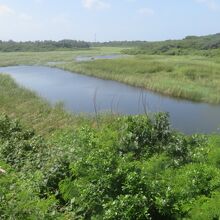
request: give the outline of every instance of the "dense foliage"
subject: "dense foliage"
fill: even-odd
[[[25,51],[46,51],[63,50],[67,50],[78,49],[82,48],[82,49],[86,48],[87,50],[90,46],[89,43],[87,43],[83,41],[70,40],[52,41],[37,41],[31,42],[33,41],[23,42],[16,42],[11,40],[9,41],[0,41],[0,51],[3,52],[11,52],[20,51],[18,52]]]
[[[58,41],[53,41],[49,40],[45,41],[38,41],[16,42],[11,40],[9,41],[0,41],[0,51],[4,52],[25,51],[42,51],[65,50],[78,49],[82,48],[99,47],[111,47],[132,48],[130,49],[126,49],[122,52],[129,54],[157,54],[176,55],[195,54],[199,54],[208,55],[210,54],[206,51],[215,50],[220,48],[220,33],[217,34],[204,36],[188,36],[181,40],[170,40],[154,42],[144,41],[120,41],[98,42],[87,42],[83,41],[71,40],[66,39]],[[220,53],[218,50],[218,54]]]
[[[12,120],[5,115],[0,116],[0,167],[6,170],[6,174],[0,174],[0,219],[7,219],[184,219],[218,219],[220,215],[220,156],[219,139],[208,140],[204,137],[199,135],[187,136],[177,133],[170,128],[167,114],[159,113],[153,117],[145,116],[128,116],[120,117],[102,125],[94,126],[85,125],[79,128],[74,132],[61,132],[54,135],[49,143],[33,131],[24,129],[17,120]]]
[[[218,34],[203,36],[188,36],[181,40],[170,40],[154,42],[146,41],[112,41],[100,43],[100,42],[93,43],[92,45],[94,46],[121,47],[135,47],[139,49],[134,49],[126,50],[126,52],[133,54],[140,54],[138,53],[147,54],[161,54],[178,55],[186,53],[191,53],[195,50],[203,50],[216,49],[220,48],[220,35],[218,32]]]
[[[176,55],[180,55],[195,54],[204,55],[208,56],[214,54],[220,54],[219,47],[220,49],[220,34],[213,34],[215,35],[201,36],[203,37],[192,36],[188,36],[182,40],[170,40],[158,42],[147,42],[144,44],[140,45],[136,45],[137,48],[130,49],[126,50],[124,50],[125,53],[132,54],[155,54]],[[211,53],[209,52],[212,51]]]
[[[134,47],[147,45],[145,44],[149,42],[145,41],[110,41],[108,42],[94,42],[91,44],[95,47],[122,47],[120,48],[127,47]]]

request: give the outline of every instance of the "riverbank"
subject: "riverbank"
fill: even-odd
[[[210,133],[215,132],[219,133],[220,117],[220,110],[219,105],[214,105],[202,103],[199,103],[162,96],[157,93],[147,91],[120,83],[116,81],[104,80],[94,77],[69,72],[61,69],[39,66],[15,66],[13,67],[1,67],[0,72],[6,72],[20,85],[33,91],[53,105],[58,102],[62,102],[65,110],[78,114],[86,113],[91,114],[107,112],[110,113],[120,113],[125,115],[142,114],[161,111],[162,112],[168,112],[173,128],[186,134],[203,133]]]
[[[75,115],[68,113],[63,109],[62,104],[57,104],[56,106],[52,107],[49,103],[42,99],[33,92],[18,86],[10,76],[1,74],[0,77],[0,112],[5,113],[9,116],[13,118],[18,118],[24,126],[31,127],[34,129],[40,134],[44,136],[49,136],[54,132],[58,130],[67,129],[74,129],[83,124],[84,122],[90,124],[94,123],[89,116],[83,115]]]
[[[218,213],[219,188],[220,184],[219,153],[219,136],[210,136],[196,135],[188,136],[175,132],[170,128],[167,114],[156,114],[152,120],[145,115],[140,116],[102,117],[75,116],[67,113],[59,106],[53,108],[45,101],[39,98],[36,94],[18,86],[9,76],[0,74],[0,167],[7,172],[0,175],[0,193],[1,207],[0,218],[5,219],[19,217],[23,219],[35,218],[60,220],[93,218],[104,219],[123,219],[126,212],[129,219],[142,218],[156,216],[160,219],[177,219],[181,218],[190,219],[201,218],[205,216],[215,217]],[[32,128],[36,129],[38,133],[32,132]],[[15,120],[19,120],[25,127]],[[126,210],[132,210],[129,214]],[[44,139],[37,134],[43,135]]]
[[[220,63],[210,58],[190,56],[160,56],[149,55],[145,56],[136,56],[128,58],[124,58],[115,60],[96,60],[92,62],[83,62],[77,63],[75,62],[63,64],[56,64],[55,66],[69,71],[76,72],[92,76],[119,81],[134,86],[139,87],[165,95],[194,101],[211,103],[216,104],[220,104]]]
[[[112,54],[120,54],[120,48],[95,48],[88,51],[63,51],[39,53],[0,53],[0,66],[25,65],[52,65],[69,71],[81,73],[86,75],[95,76],[100,78],[113,80],[125,83],[134,86],[157,92],[164,95],[185,99],[201,102],[216,104],[220,104],[220,60],[216,57],[194,56],[189,55],[187,56],[149,55],[139,55],[111,60],[94,60],[90,62],[78,62],[75,60],[77,56],[90,56]]]

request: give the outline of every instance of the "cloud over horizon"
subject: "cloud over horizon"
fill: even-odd
[[[96,9],[98,10],[110,8],[110,4],[103,0],[82,0],[82,3],[85,8],[90,9]]]

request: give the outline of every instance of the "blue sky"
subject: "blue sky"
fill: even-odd
[[[16,41],[35,40],[46,40],[73,39],[90,41],[94,40],[95,32],[98,41],[122,40],[153,40],[176,39],[182,38],[187,35],[205,35],[220,32],[220,0],[0,0],[0,40],[7,40],[11,39]]]

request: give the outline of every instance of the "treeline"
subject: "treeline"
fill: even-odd
[[[17,120],[12,120],[5,115],[0,115],[0,168],[7,173],[0,173],[0,219],[57,219],[61,220],[74,219],[104,219],[108,220],[131,219],[143,220],[176,219],[220,219],[220,168],[219,145],[210,145],[204,137],[196,135],[192,136],[185,136],[170,129],[168,118],[166,114],[158,113],[154,118],[145,116],[124,116],[105,124],[100,128],[87,125],[80,127],[69,135],[67,133],[52,136],[55,140],[49,143],[31,130],[24,129]]]
[[[83,49],[87,49],[91,47],[119,47],[126,48],[122,51],[127,54],[157,54],[176,55],[180,55],[198,53],[206,55],[210,55],[209,53],[211,50],[220,49],[220,33],[212,35],[204,36],[188,36],[181,40],[171,40],[154,42],[140,41],[120,41],[98,42],[89,42],[72,40],[50,41],[30,41],[26,42],[4,41],[0,41],[0,51],[3,52],[26,51],[45,51],[64,50]],[[131,49],[125,49],[129,47]]]
[[[3,52],[14,52],[19,51],[17,52],[32,51],[36,52],[45,51],[64,50],[83,49],[88,49],[90,46],[90,44],[84,41],[69,40],[53,41],[38,41],[16,42],[11,40],[9,41],[0,41],[0,51]]]
[[[210,55],[210,51],[217,50],[215,49],[220,49],[220,33],[212,35],[197,37],[199,36],[188,36],[181,40],[171,40],[156,42],[147,42],[142,45],[137,45],[137,47],[132,49],[124,50],[125,53],[130,54],[159,54],[174,55],[178,55],[197,54]]]
[[[92,46],[97,47],[133,47],[142,46],[147,45],[145,44],[149,42],[145,41],[110,41],[108,42],[96,42],[91,43]]]
[[[51,41],[36,41],[16,42],[11,40],[9,41],[1,41],[0,39],[0,51],[3,52],[11,52],[22,51],[20,52],[29,51],[37,52],[40,51],[47,51],[62,50],[83,49],[87,49],[91,47],[132,47],[143,46],[148,42],[144,41],[120,41],[102,42],[104,43],[96,42],[90,42],[71,40]]]

